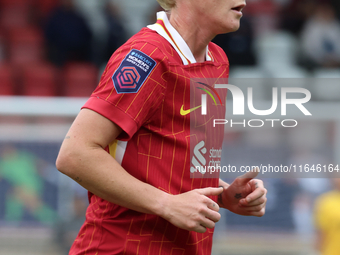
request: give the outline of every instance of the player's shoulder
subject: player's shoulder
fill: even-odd
[[[142,86],[153,88],[154,84],[153,81],[157,81],[162,87],[166,87],[166,79],[162,77],[167,75],[169,63],[167,57],[158,46],[149,41],[155,35],[150,35],[148,30],[143,29],[133,36],[113,53],[107,64],[102,76],[100,84],[104,87],[107,87],[108,82],[113,82],[115,89],[118,94],[125,93],[133,94],[138,92]]]
[[[208,46],[210,54],[211,54],[215,61],[220,62],[225,62],[229,64],[229,62],[228,58],[226,54],[222,48],[216,44],[212,42],[210,42]]]
[[[137,43],[139,44],[143,44],[143,47],[146,47],[154,49],[158,56],[159,57],[161,56],[167,59],[168,63],[173,63],[182,62],[180,57],[172,45],[162,36],[157,32],[147,27],[141,29],[138,33],[131,37],[127,42],[127,44],[134,45]]]
[[[151,54],[153,55],[149,57],[159,58],[164,59],[164,58],[168,59],[172,57],[171,56],[175,55],[173,54],[173,50],[170,44],[161,36],[155,31],[152,30],[146,27],[144,28],[143,28],[137,33],[130,38],[122,47],[129,48],[139,49],[140,50],[147,54]]]
[[[110,70],[111,73],[124,68],[132,68],[139,70],[144,73],[148,76],[151,72],[157,74],[160,72],[164,73],[167,68],[169,62],[168,57],[164,52],[164,50],[157,41],[157,37],[150,29],[144,28],[134,35],[126,42],[113,53],[107,65],[106,70]]]

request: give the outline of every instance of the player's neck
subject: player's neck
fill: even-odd
[[[169,20],[171,24],[177,31],[182,37],[189,47],[191,51],[197,62],[204,62],[206,59],[206,48],[209,42],[216,36],[208,32],[210,31],[204,29],[204,26],[199,25],[202,21],[195,19],[198,21],[193,23],[193,20],[196,20],[191,18],[191,13],[187,12],[183,15],[177,12],[178,8],[171,11],[170,19]]]

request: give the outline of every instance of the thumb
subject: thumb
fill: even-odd
[[[223,187],[214,188],[210,187],[205,188],[199,189],[197,191],[201,194],[207,196],[215,196],[220,195],[223,191],[224,190]]]
[[[237,181],[239,185],[243,185],[247,184],[250,180],[254,179],[259,173],[259,169],[257,166],[255,169],[254,167],[251,171],[244,174],[238,177],[237,176]]]

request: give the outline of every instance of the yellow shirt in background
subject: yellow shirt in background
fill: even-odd
[[[340,255],[340,191],[332,191],[322,195],[317,199],[315,207],[315,220],[316,228],[323,233],[323,238],[322,255]]]

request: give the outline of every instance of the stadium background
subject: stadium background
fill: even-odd
[[[67,255],[67,250],[82,222],[87,201],[86,191],[55,169],[54,162],[63,138],[79,109],[96,85],[107,60],[112,52],[130,36],[142,27],[155,21],[155,13],[159,8],[155,0],[140,1],[136,0],[113,1],[105,0],[74,0],[74,7],[68,1],[48,0],[0,0],[0,255],[38,254]],[[340,27],[339,20],[340,6],[338,1],[316,0],[248,0],[239,32],[215,38],[215,42],[224,48],[230,59],[232,78],[243,79],[246,84],[268,78],[287,83],[309,78],[316,80],[340,78],[340,56],[339,49]],[[269,254],[273,255],[296,254],[317,254],[314,249],[313,206],[316,197],[331,188],[330,180],[323,178],[279,178],[264,180],[269,192],[266,217],[260,218],[245,218],[224,212],[215,234],[214,254]],[[302,127],[291,132],[261,130],[263,131],[226,130],[224,149],[230,157],[239,162],[253,162],[246,154],[257,158],[270,157],[274,162],[330,162],[339,159],[340,151],[337,145],[340,139],[338,117],[328,114],[325,118],[317,117],[311,121],[302,121]],[[304,85],[313,92],[313,100],[337,103],[340,97],[340,86],[330,86],[329,91],[313,82]],[[265,100],[271,98],[260,81],[257,85],[258,94]],[[321,31],[331,31],[331,37]],[[321,41],[313,46],[308,42]]]

